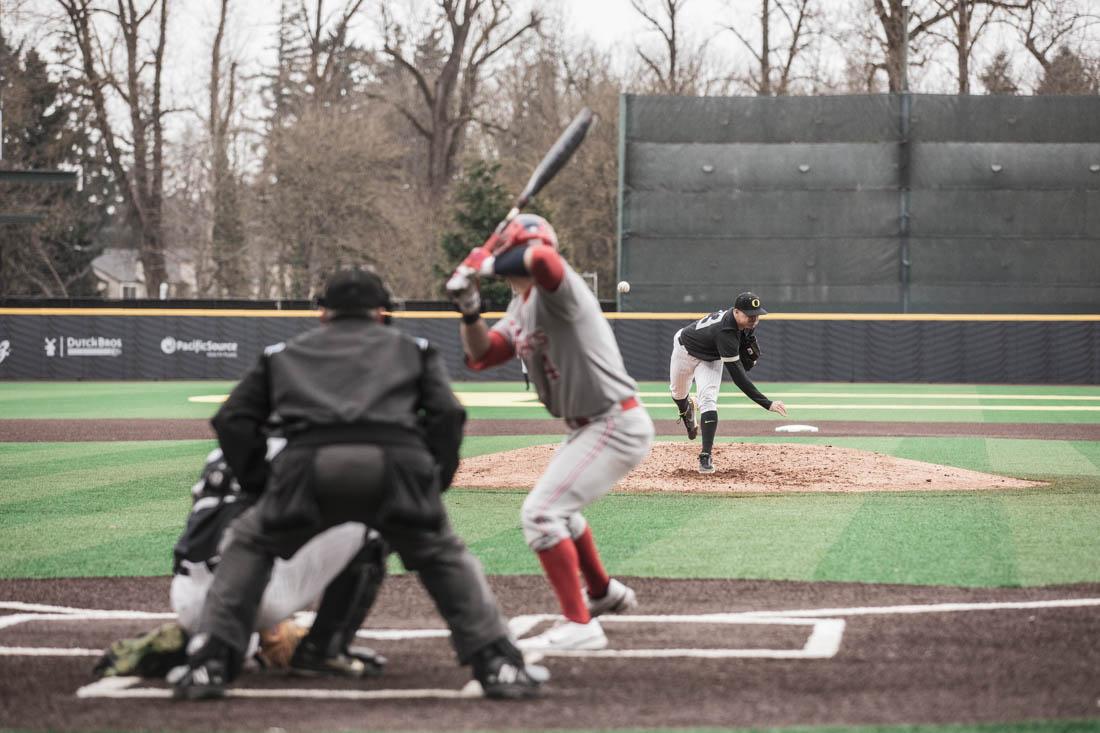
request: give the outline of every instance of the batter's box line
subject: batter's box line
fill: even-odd
[[[665,624],[715,624],[783,626],[807,626],[812,628],[804,645],[800,649],[675,648],[641,649],[563,650],[541,651],[528,659],[533,662],[546,657],[609,658],[691,658],[714,659],[741,658],[770,659],[831,659],[838,653],[846,624],[842,618],[792,618],[776,616],[763,617],[741,613],[711,613],[692,615],[625,615],[600,617],[601,623],[625,624],[636,623]],[[562,618],[552,614],[531,614],[510,619],[509,626],[515,636],[522,637],[540,623]]]
[[[479,699],[483,697],[482,688],[476,680],[472,680],[462,688],[457,690],[440,688],[363,690],[357,689],[263,688],[265,689],[233,687],[226,690],[226,698],[276,699],[355,700],[444,699]],[[117,699],[169,699],[172,695],[172,689],[159,687],[135,687],[144,680],[139,677],[109,677],[79,688],[75,696],[82,699],[104,698]]]

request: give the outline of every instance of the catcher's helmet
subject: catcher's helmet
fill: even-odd
[[[220,495],[240,492],[240,484],[225,460],[220,448],[216,448],[207,456],[200,480],[192,488],[192,495],[196,498],[201,496]]]
[[[521,214],[512,219],[500,235],[505,249],[537,240],[543,244],[558,249],[558,242],[556,234],[550,225],[543,217],[532,214]]]

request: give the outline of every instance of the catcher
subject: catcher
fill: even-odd
[[[737,295],[732,309],[717,311],[677,331],[674,336],[670,364],[670,386],[671,396],[678,409],[689,439],[694,441],[701,429],[702,442],[698,472],[707,474],[715,472],[711,455],[718,422],[717,398],[722,378],[723,365],[735,383],[747,397],[765,409],[786,417],[787,411],[783,402],[769,400],[755,386],[746,373],[755,365],[761,353],[754,332],[761,316],[767,313],[758,297],[749,291]],[[694,380],[698,402],[688,394]],[[695,416],[696,411],[700,412],[699,425]]]
[[[258,612],[252,658],[263,668],[288,670],[300,675],[328,675],[357,678],[381,674],[387,660],[366,647],[350,647],[372,604],[385,575],[386,545],[378,534],[359,523],[344,523],[317,535],[288,560],[277,559]],[[94,670],[97,676],[139,675],[159,678],[186,661],[185,645],[195,630],[217,564],[227,526],[256,500],[256,496],[244,492],[217,448],[207,457],[200,480],[191,488],[193,503],[185,530],[175,546],[170,601],[179,622],[166,624],[140,637],[115,642],[100,659]],[[320,608],[309,631],[288,618],[314,604],[320,598]],[[269,458],[281,448],[282,438],[269,439]]]

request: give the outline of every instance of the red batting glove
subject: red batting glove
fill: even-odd
[[[462,267],[467,267],[473,272],[483,275],[489,275],[493,274],[492,266],[494,259],[491,251],[484,246],[474,248],[462,263]]]

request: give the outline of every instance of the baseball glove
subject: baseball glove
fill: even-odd
[[[758,360],[760,356],[760,349],[753,330],[740,332],[739,356],[745,372],[751,370]]]
[[[290,620],[286,620],[273,627],[260,631],[260,648],[257,654],[259,660],[267,669],[289,669],[290,661],[298,645],[308,632],[306,628],[301,626]]]

